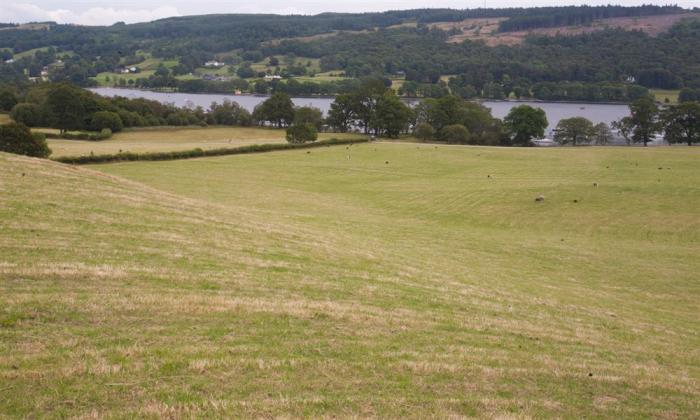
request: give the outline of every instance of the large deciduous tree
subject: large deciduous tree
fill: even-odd
[[[631,138],[634,143],[643,143],[645,147],[660,130],[659,118],[659,110],[653,99],[649,97],[644,97],[633,102],[630,106],[630,118],[628,122],[631,128]]]
[[[609,126],[606,123],[602,122],[594,126],[593,141],[598,145],[604,145],[608,144],[612,141],[613,135]]]
[[[353,96],[349,94],[341,94],[336,96],[334,102],[330,105],[330,109],[328,112],[327,123],[336,130],[343,132],[347,132],[352,126],[357,117],[353,103],[354,103]]]
[[[511,141],[515,145],[525,146],[530,145],[532,140],[536,138],[540,138],[544,136],[544,132],[548,124],[545,112],[541,109],[532,107],[527,105],[521,105],[511,109],[509,113],[504,119],[504,124]]]
[[[440,133],[441,135],[441,139],[445,141],[450,144],[466,144],[469,142],[470,134],[468,130],[464,125],[458,124],[454,124],[443,127]]]
[[[360,125],[367,134],[371,127],[371,123],[378,100],[383,96],[387,89],[382,79],[368,78],[363,80],[358,91],[353,94],[353,109]]]
[[[61,84],[49,91],[46,100],[46,107],[51,126],[59,129],[61,133],[70,130],[78,130],[85,128],[85,121],[87,117],[87,113],[82,100],[82,96],[77,88],[65,84]]]
[[[700,103],[696,102],[683,102],[678,105],[670,107],[663,111],[661,118],[665,133],[665,139],[670,143],[685,143],[689,145],[700,142]]]
[[[295,114],[293,103],[290,97],[286,93],[276,92],[269,98],[255,108],[253,115],[254,119],[260,122],[269,122],[279,127],[284,127],[289,125],[293,122]]]
[[[559,122],[555,130],[554,136],[554,140],[562,145],[569,144],[575,146],[582,143],[588,143],[594,135],[595,131],[593,123],[588,119],[581,117],[572,117],[574,118],[563,119]]]
[[[391,91],[387,91],[385,94],[378,98],[370,123],[376,134],[383,135],[394,138],[398,137],[400,133],[408,127],[413,111],[406,105]]]

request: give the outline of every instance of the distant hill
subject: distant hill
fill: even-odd
[[[605,95],[595,92],[584,95],[592,100],[626,100],[627,84],[661,89],[700,88],[700,12],[672,6],[645,6],[635,7],[603,6],[452,10],[448,9],[421,9],[375,13],[325,13],[313,16],[285,16],[265,14],[231,14],[176,17],[145,23],[97,27],[44,23],[1,28],[0,47],[0,83],[20,84],[32,80],[70,81],[78,85],[129,86],[199,92],[245,92],[268,93],[279,88],[293,94],[335,94],[352,88],[352,80],[369,76],[387,78],[399,93],[414,96],[440,96],[450,91],[465,97],[530,97],[537,91],[549,98],[552,90],[571,91],[562,83],[581,83],[585,91],[593,84],[607,84]],[[541,83],[556,83],[560,86],[535,89]]]

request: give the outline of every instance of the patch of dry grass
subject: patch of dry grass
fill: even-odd
[[[198,148],[205,149],[228,148],[255,144],[278,143],[285,143],[285,130],[254,127],[208,127],[204,128],[192,127],[181,128],[169,127],[159,127],[157,128],[128,130],[114,134],[109,140],[101,141],[90,141],[49,139],[48,143],[52,151],[52,157],[88,155],[92,153],[97,154],[112,154],[122,152],[161,152],[187,150]],[[340,133],[319,133],[319,139],[342,138],[351,136]]]

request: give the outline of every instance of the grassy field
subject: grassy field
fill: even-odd
[[[0,154],[0,368],[0,417],[275,417],[430,417],[697,418],[700,414],[700,258],[700,149],[688,147],[512,149],[392,143],[371,144],[168,162],[144,162],[78,167]]]
[[[279,62],[279,66],[269,66],[269,57],[261,61],[254,63],[252,63],[251,68],[257,72],[263,71],[269,71],[274,72],[278,67],[282,70],[286,69],[288,65],[285,55],[275,55]],[[310,63],[308,70],[315,72],[320,72],[320,59],[316,58],[302,57],[296,57],[294,61],[294,65],[306,66]]]
[[[9,114],[0,113],[0,124],[6,124],[10,122],[11,122],[11,120],[9,116]]]
[[[284,130],[253,127],[208,127],[204,128],[192,127],[182,128],[166,127],[129,130],[114,134],[109,140],[101,141],[88,141],[51,139],[47,140],[52,152],[51,157],[88,155],[92,153],[97,154],[110,154],[122,152],[157,152],[187,150],[198,148],[205,149],[226,148],[256,144],[286,142]],[[357,134],[320,133],[318,139],[357,137]],[[44,128],[38,131],[46,131]]]
[[[126,74],[110,72],[106,72],[98,73],[93,79],[97,82],[99,86],[113,86],[117,84],[118,80],[123,79],[127,84],[129,80],[135,80],[142,78],[147,78],[155,73],[155,72],[161,64],[168,68],[172,68],[178,65],[179,61],[177,60],[164,60],[152,57],[148,54],[143,54],[147,57],[142,63],[133,64],[141,70],[139,73],[128,73]]]
[[[651,92],[654,96],[657,101],[664,103],[669,103],[674,104],[678,103],[678,99],[680,90],[672,90],[652,89]]]

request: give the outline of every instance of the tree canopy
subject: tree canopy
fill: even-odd
[[[694,143],[700,143],[700,103],[696,102],[684,102],[674,106],[671,106],[663,111],[661,116],[661,120],[665,133],[665,139],[670,143],[686,143],[689,147]]]
[[[511,141],[514,145],[525,146],[530,145],[532,140],[536,138],[543,138],[545,130],[548,125],[548,121],[545,113],[542,109],[533,107],[526,105],[521,105],[512,108],[508,114],[504,119],[504,124]]]
[[[561,119],[554,131],[554,140],[563,145],[570,144],[574,146],[584,143],[589,143],[592,139],[596,132],[594,125],[590,120],[582,117],[572,117],[574,118]]]

